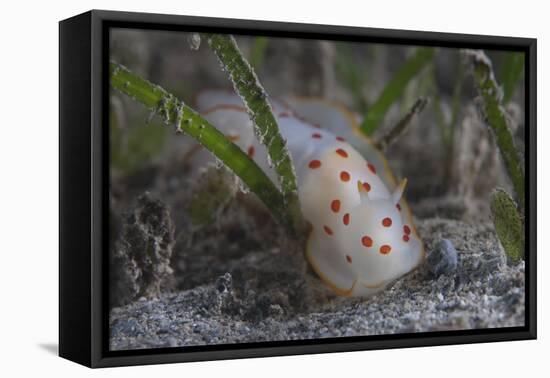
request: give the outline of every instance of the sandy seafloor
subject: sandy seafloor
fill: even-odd
[[[442,237],[450,240],[456,249],[458,258],[457,268],[436,276],[433,272],[435,266],[427,260],[417,270],[398,280],[386,290],[369,298],[343,298],[332,295],[310,269],[299,252],[277,247],[241,253],[236,250],[221,258],[213,251],[204,255],[206,248],[194,255],[192,267],[194,275],[178,287],[185,287],[149,300],[142,298],[125,306],[113,308],[110,314],[110,348],[116,350],[288,340],[488,328],[523,326],[525,313],[524,263],[509,267],[490,223],[469,223],[435,217],[417,221],[417,228],[425,243],[428,254],[433,253]],[[226,245],[228,251],[232,250],[231,245]]]

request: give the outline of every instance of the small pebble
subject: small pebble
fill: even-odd
[[[457,252],[450,240],[446,239],[441,239],[434,248],[427,258],[427,265],[430,272],[436,277],[438,277],[443,274],[448,274],[456,270],[458,261]]]

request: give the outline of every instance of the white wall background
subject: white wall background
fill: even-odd
[[[249,2],[242,0],[159,1],[113,0],[58,2],[13,0],[2,2],[0,44],[0,240],[0,374],[4,377],[33,376],[41,375],[63,377],[97,376],[120,377],[182,376],[191,377],[279,377],[283,376],[364,377],[455,377],[474,376],[515,377],[531,373],[541,377],[549,367],[550,333],[546,319],[550,302],[547,297],[550,271],[546,254],[550,246],[545,237],[548,221],[550,184],[544,164],[550,162],[548,121],[550,49],[550,30],[545,2],[525,0],[489,2],[467,0],[443,1],[378,1],[338,0],[334,2],[283,0]],[[533,37],[538,38],[538,113],[539,273],[539,340],[535,341],[348,353],[110,369],[98,371],[89,370],[54,356],[57,340],[58,154],[58,21],[92,8],[331,24]]]

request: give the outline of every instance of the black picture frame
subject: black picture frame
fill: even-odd
[[[245,20],[93,10],[60,22],[59,85],[60,168],[59,283],[59,356],[90,367],[100,367],[287,355],[440,345],[536,339],[536,79],[536,39],[334,26]],[[108,30],[117,26],[162,30],[187,30],[242,34],[374,42],[449,47],[462,47],[521,51],[525,52],[526,118],[526,183],[528,187],[526,202],[526,318],[524,327],[452,331],[312,340],[216,345],[112,352],[108,350],[107,286],[108,216],[108,136],[104,129],[108,119]]]

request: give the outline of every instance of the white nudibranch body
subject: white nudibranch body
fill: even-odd
[[[370,141],[359,133],[355,118],[341,107],[325,100],[302,98],[293,98],[288,101],[292,106],[272,100],[273,111],[292,158],[297,176],[300,200],[304,217],[312,226],[307,245],[306,256],[312,267],[322,280],[338,295],[349,296],[369,296],[381,290],[389,283],[418,266],[424,257],[424,248],[413,224],[412,215],[403,197],[406,179],[397,184],[382,153],[377,150]],[[253,132],[252,124],[239,97],[224,91],[205,91],[199,95],[197,103],[199,109],[208,120],[252,157],[276,183],[276,176],[268,161],[265,147],[259,143]]]

